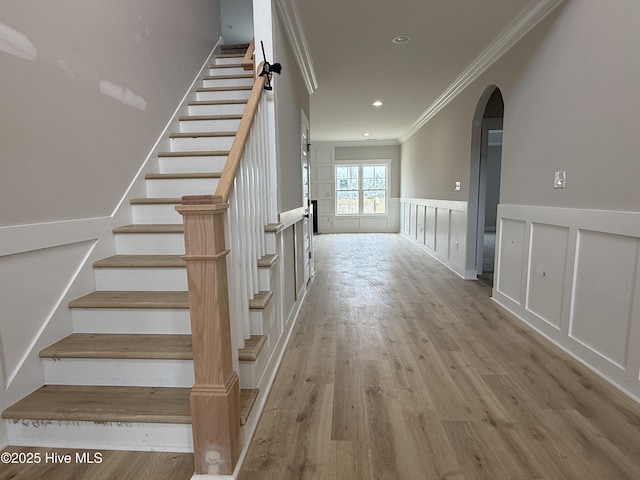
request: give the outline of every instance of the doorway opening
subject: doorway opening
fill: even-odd
[[[501,169],[504,105],[502,95],[498,87],[492,85],[482,95],[477,107],[473,123],[470,196],[469,203],[469,218],[468,245],[475,246],[469,250],[475,254],[466,258],[475,271],[476,278],[493,287],[497,228],[498,222],[497,211],[500,194],[500,175]]]

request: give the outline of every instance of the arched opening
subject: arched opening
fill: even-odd
[[[468,212],[468,225],[467,244],[472,248],[468,248],[467,262],[468,270],[474,271],[477,278],[493,286],[493,279],[495,256],[497,217],[497,207],[499,202],[504,102],[498,86],[492,85],[485,90],[478,103],[473,122],[470,182],[470,194]]]

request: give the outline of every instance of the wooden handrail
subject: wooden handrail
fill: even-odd
[[[228,203],[233,186],[234,180],[236,176],[255,116],[263,93],[266,80],[266,76],[256,76],[253,87],[229,153],[228,158],[223,170],[214,195],[221,197],[223,203]]]
[[[242,66],[245,71],[253,70],[255,64],[254,60],[255,44],[255,39],[252,40],[248,48],[242,61]]]

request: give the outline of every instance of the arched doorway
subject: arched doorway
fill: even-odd
[[[471,167],[470,178],[470,193],[468,213],[468,232],[467,245],[471,246],[466,259],[470,270],[475,271],[476,277],[492,286],[494,269],[497,219],[497,208],[499,201],[504,103],[500,89],[494,85],[487,88],[479,100],[473,122]]]

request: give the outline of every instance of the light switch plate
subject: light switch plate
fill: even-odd
[[[554,175],[554,188],[565,188],[566,176],[566,171],[556,171]]]

